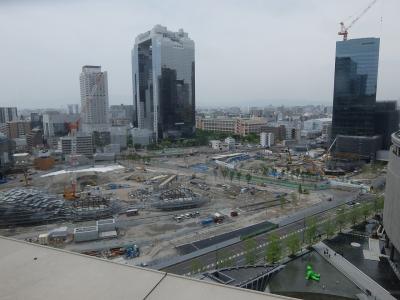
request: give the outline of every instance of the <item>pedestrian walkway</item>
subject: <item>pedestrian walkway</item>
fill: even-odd
[[[320,242],[313,246],[313,247],[318,253],[359,287],[368,297],[368,299],[391,300],[396,300],[389,292],[347,260],[344,257],[337,253],[322,242]]]

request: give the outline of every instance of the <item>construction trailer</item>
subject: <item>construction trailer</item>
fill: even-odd
[[[101,232],[106,232],[115,231],[116,229],[116,223],[114,218],[110,218],[112,219],[104,219],[96,221],[96,226],[98,227],[98,231]]]
[[[76,242],[80,242],[96,240],[99,238],[99,233],[98,226],[89,226],[85,227],[79,227],[74,229],[74,241]]]

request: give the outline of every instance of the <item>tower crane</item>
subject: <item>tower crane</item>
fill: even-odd
[[[378,0],[373,0],[362,12],[351,21],[349,25],[346,26],[343,21],[341,23],[340,21],[341,28],[337,35],[339,35],[343,36],[343,41],[346,41],[348,36],[348,30],[372,7]]]

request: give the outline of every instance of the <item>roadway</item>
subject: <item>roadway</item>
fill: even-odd
[[[265,250],[268,243],[268,238],[271,233],[276,233],[282,240],[292,233],[300,233],[304,232],[305,226],[305,218],[312,216],[316,217],[318,223],[321,223],[334,212],[337,207],[345,203],[355,200],[357,196],[349,196],[342,198],[329,201],[325,201],[311,207],[299,211],[291,215],[272,220],[270,222],[276,222],[279,226],[278,228],[269,232],[259,235],[254,238],[256,242],[256,256],[259,262],[263,261],[265,254]],[[207,270],[215,269],[216,263],[217,265],[218,255],[222,254],[232,260],[237,265],[245,264],[246,258],[246,249],[244,241],[238,241],[238,242],[218,250],[212,250],[205,254],[177,263],[173,265],[162,268],[163,271],[183,275],[190,275],[195,261]],[[373,199],[373,195],[365,195],[358,198],[358,201],[369,201]],[[218,263],[222,263],[221,259]]]

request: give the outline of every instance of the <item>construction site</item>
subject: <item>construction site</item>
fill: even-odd
[[[341,176],[326,175],[324,171],[326,151],[321,150],[298,152],[283,146],[277,146],[268,150],[258,148],[243,151],[220,153],[205,147],[166,152],[150,151],[136,155],[150,157],[150,161],[136,160],[121,157],[117,164],[99,165],[57,165],[51,170],[45,171],[27,167],[26,172],[12,175],[6,183],[0,186],[0,196],[1,234],[39,243],[51,245],[87,254],[110,258],[124,263],[141,264],[179,254],[179,246],[287,215],[304,208],[311,207],[319,203],[331,201],[337,197],[347,197],[370,189],[373,182],[384,169],[364,169]],[[21,182],[25,182],[26,187],[21,187]]]

